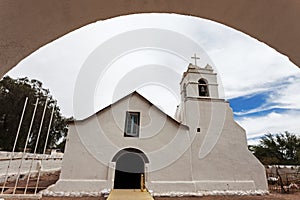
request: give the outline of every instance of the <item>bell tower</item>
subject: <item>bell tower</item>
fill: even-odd
[[[190,63],[188,67],[186,72],[183,73],[183,75],[182,79],[180,83],[181,87],[181,95],[182,103],[191,98],[199,100],[208,99],[218,99],[219,97],[218,91],[217,74],[216,74],[211,66],[207,64],[204,68],[197,66],[197,59],[201,59],[200,58],[196,56],[196,54],[191,58],[195,60],[195,64],[194,65]]]
[[[182,100],[184,101],[188,99],[188,98],[205,99],[213,98],[215,99],[219,98],[218,90],[217,75],[218,74],[214,73],[213,69],[210,65],[206,65],[206,67],[202,68],[198,66],[191,64],[190,63],[186,72],[184,72],[180,85],[181,85],[181,92]]]
[[[199,67],[196,62],[199,58],[195,55],[192,59],[195,59],[195,64],[189,64],[187,70],[183,74],[182,79],[180,83],[181,99],[181,103],[179,107],[180,113],[176,113],[182,123],[190,125],[189,118],[196,117],[200,115],[201,110],[198,109],[201,102],[205,102],[217,100],[219,99],[217,76],[212,67],[208,64],[204,67]]]

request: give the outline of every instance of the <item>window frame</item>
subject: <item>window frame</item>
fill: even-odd
[[[124,136],[125,137],[139,137],[140,129],[140,112],[138,112],[126,111],[125,121]],[[134,116],[136,119],[136,120],[133,118]]]

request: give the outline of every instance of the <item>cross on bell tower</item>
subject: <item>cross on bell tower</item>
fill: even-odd
[[[197,57],[195,52],[194,56],[191,57],[193,60],[194,58],[195,66],[197,66],[197,59],[200,59],[200,57]]]

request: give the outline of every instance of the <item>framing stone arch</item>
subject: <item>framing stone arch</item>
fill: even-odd
[[[79,0],[67,0],[63,1],[59,0],[46,1],[32,0],[23,1],[13,0],[4,0],[0,2],[0,7],[2,11],[0,14],[0,29],[1,33],[0,38],[0,76],[2,76],[24,58],[42,46],[58,38],[67,33],[90,23],[122,15],[126,15],[136,13],[146,13],[157,12],[174,13],[205,18],[221,23],[241,31],[265,43],[288,56],[291,61],[300,67],[300,58],[299,54],[300,50],[300,37],[300,26],[297,26],[300,15],[300,0],[294,0],[285,1],[279,0],[265,1],[233,0],[221,0],[217,1],[205,0],[200,1],[196,0],[191,0],[188,2],[180,0],[167,1],[163,0],[148,0],[144,1],[136,0],[113,0],[109,1],[101,0],[90,0],[89,3]]]
[[[115,168],[114,185],[114,189],[141,189],[141,183],[143,180],[143,186],[144,184],[146,171],[145,170],[145,164],[150,162],[149,161],[145,154],[141,151],[137,149],[133,148],[128,148],[120,150],[117,154],[116,154],[112,160],[112,162],[116,162]]]

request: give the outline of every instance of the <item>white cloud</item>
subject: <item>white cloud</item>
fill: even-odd
[[[263,111],[274,109],[287,109],[286,111],[272,112],[263,116],[240,117],[238,121],[245,130],[247,130],[247,134],[248,138],[255,138],[259,136],[262,136],[267,133],[278,133],[286,131],[300,135],[300,94],[300,75],[298,75],[285,80],[285,83],[281,82],[282,84],[279,82],[272,86],[270,86],[270,90],[274,90],[273,91],[267,100],[266,103],[259,107],[242,113],[234,113],[242,116],[247,114],[254,113],[258,114]],[[259,140],[255,139],[256,140],[248,140],[248,144],[257,144]]]
[[[227,98],[231,98],[243,95],[247,95],[252,93],[266,90],[266,83],[271,83],[281,79],[283,77],[299,74],[299,69],[295,66],[285,57],[263,44],[258,42],[253,39],[247,39],[242,36],[236,41],[232,41],[231,45],[226,46],[226,48],[218,51],[208,52],[209,55],[216,65],[222,77],[222,81],[225,89]]]
[[[300,74],[298,74],[298,75],[289,79],[289,84],[283,86],[278,88],[270,97],[268,100],[269,103],[276,104],[280,105],[281,108],[294,109],[300,109]]]
[[[300,94],[300,80],[300,74],[299,72],[296,76],[288,77],[281,79],[280,81],[269,84],[267,84],[260,92],[259,90],[253,91],[251,89],[252,95],[250,95],[250,97],[253,95],[265,93],[269,97],[266,97],[265,102],[260,106],[253,109],[238,112],[234,112],[234,114],[240,116],[267,111],[273,109],[299,109],[300,111]]]
[[[283,113],[279,113],[273,112],[265,116],[253,117],[246,117],[239,120],[238,121],[238,122],[241,126],[247,130],[247,134],[248,138],[251,138],[261,136],[267,133],[278,133],[286,131],[300,135],[300,111],[288,111]]]

